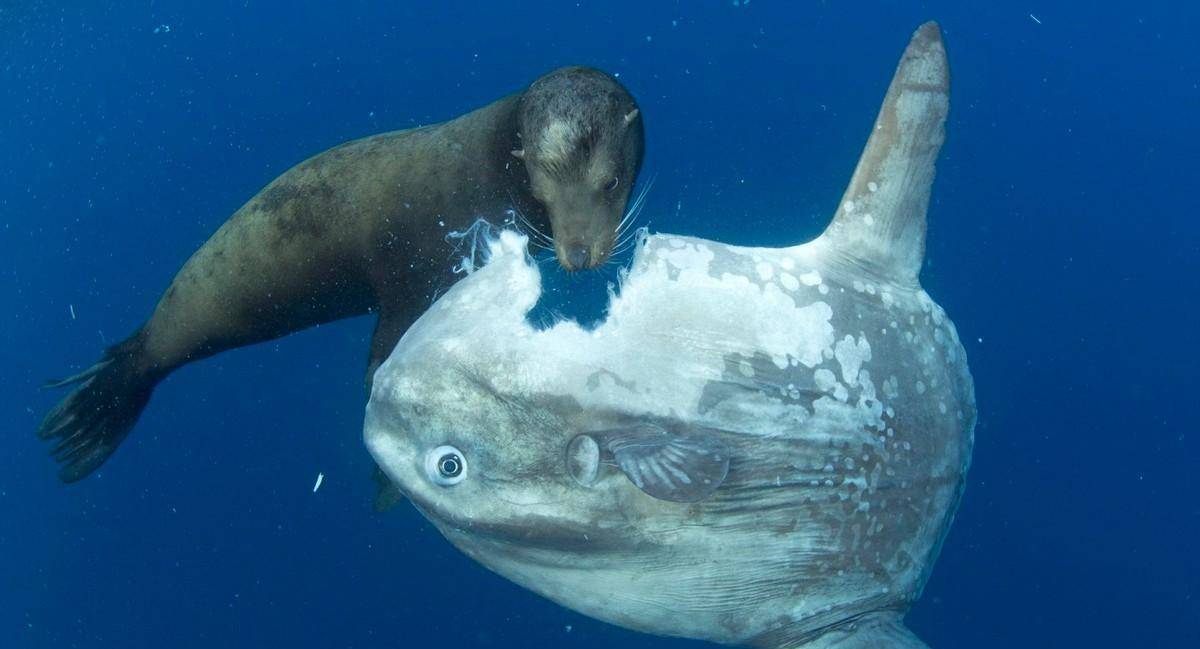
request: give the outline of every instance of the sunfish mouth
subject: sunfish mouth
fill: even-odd
[[[460,516],[414,498],[413,506],[437,527],[446,538],[465,551],[472,552],[482,545],[492,549],[503,549],[508,554],[520,554],[529,558],[549,550],[556,554],[599,553],[610,553],[636,550],[640,544],[632,540],[633,536],[544,515],[528,514],[517,520],[496,520]]]

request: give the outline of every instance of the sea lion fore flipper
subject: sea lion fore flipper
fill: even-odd
[[[378,490],[373,503],[373,507],[376,512],[382,513],[390,510],[404,502],[405,498],[403,493],[377,465],[374,469],[373,479],[376,483]]]
[[[365,381],[366,390],[369,397],[375,372],[392,351],[400,338],[413,320],[413,316],[402,316],[393,309],[389,309],[380,313],[379,317],[372,335]]]
[[[86,476],[106,460],[129,433],[149,399],[157,380],[139,369],[137,361],[142,336],[135,335],[125,341],[108,349],[101,360],[86,370],[68,378],[48,383],[47,387],[76,386],[74,390],[46,415],[37,432],[42,439],[57,439],[51,454],[62,466],[58,477],[64,482],[74,482]]]

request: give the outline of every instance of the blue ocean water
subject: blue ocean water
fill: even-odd
[[[341,322],[197,363],[166,380],[121,451],[91,479],[63,487],[33,429],[61,394],[39,388],[43,380],[86,365],[141,323],[181,263],[246,199],[295,162],[348,139],[450,118],[518,89],[549,68],[580,62],[617,73],[641,103],[649,140],[643,179],[656,178],[644,217],[650,228],[754,245],[784,245],[821,231],[853,169],[894,66],[912,30],[926,19],[942,23],[953,70],[951,115],[931,207],[924,285],[956,321],[971,361],[981,414],[966,495],[927,588],[907,620],[933,647],[1200,646],[1200,434],[1196,428],[1200,255],[1194,186],[1200,139],[1200,8],[1186,3],[778,2],[313,3],[243,0],[55,3],[13,0],[0,10],[0,317],[0,647],[379,647],[390,646],[682,648],[704,644],[639,635],[585,618],[508,583],[459,554],[409,506],[376,515],[370,459],[360,439],[368,319]],[[567,291],[592,294],[602,283],[585,281]]]

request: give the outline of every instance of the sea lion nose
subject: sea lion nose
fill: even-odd
[[[586,246],[572,246],[567,252],[567,259],[569,270],[579,270],[588,267],[591,258],[590,251]]]

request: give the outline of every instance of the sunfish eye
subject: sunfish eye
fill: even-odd
[[[454,478],[461,474],[462,469],[460,457],[454,454],[446,454],[439,459],[438,468],[439,472],[443,477],[450,478]]]
[[[443,445],[431,450],[427,455],[425,463],[426,476],[433,482],[441,486],[450,486],[458,483],[465,479],[468,467],[464,456],[457,448],[447,445]]]
[[[619,185],[619,177],[614,176],[605,184],[604,189],[606,192],[610,192],[616,189]]]

